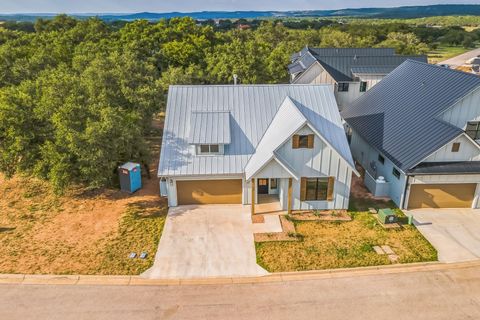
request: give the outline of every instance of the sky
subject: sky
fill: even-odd
[[[479,0],[343,0],[339,1],[325,0],[0,0],[0,13],[126,13],[147,11],[152,12],[165,12],[178,11],[182,12],[201,11],[207,11],[270,10],[280,11],[291,10],[330,9],[369,7],[376,7],[439,4],[479,4]]]

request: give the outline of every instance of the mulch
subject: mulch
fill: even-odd
[[[254,238],[255,242],[262,242],[283,241],[299,241],[299,239],[296,235],[295,225],[292,221],[288,220],[286,216],[280,215],[279,217],[282,226],[283,232],[277,233],[266,233],[254,234]]]

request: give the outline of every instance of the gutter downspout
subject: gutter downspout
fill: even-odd
[[[405,205],[407,193],[407,191],[409,187],[409,182],[410,176],[408,175],[406,175],[406,181],[403,197],[401,209],[403,209],[401,210],[405,209]]]

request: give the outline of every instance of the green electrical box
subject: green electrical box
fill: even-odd
[[[378,212],[378,217],[381,223],[385,224],[397,223],[397,217],[394,211],[390,209],[380,209]]]

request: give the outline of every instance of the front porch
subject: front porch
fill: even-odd
[[[256,200],[251,203],[251,212],[252,216],[256,215],[273,214],[290,214],[292,206],[292,185],[293,183],[292,178],[251,178],[251,198]]]

